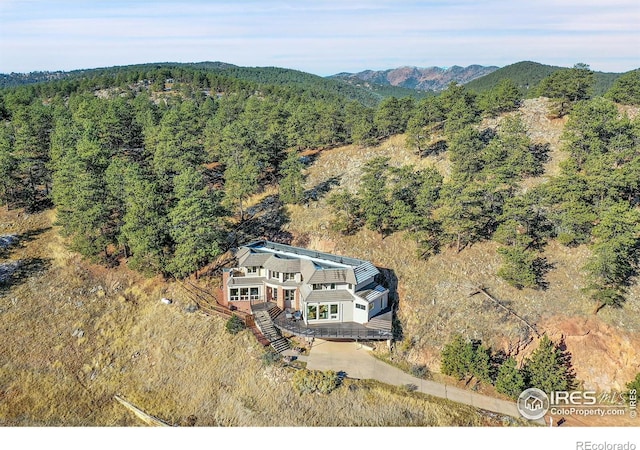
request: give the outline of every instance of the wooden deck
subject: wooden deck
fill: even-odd
[[[392,324],[392,311],[388,310],[374,317],[369,323],[364,325],[354,322],[326,323],[320,324],[306,324],[301,320],[288,319],[282,310],[273,317],[273,324],[283,332],[302,337],[328,339],[383,340],[393,339]],[[252,305],[254,309],[259,308],[269,309],[273,310],[274,303],[260,303]]]

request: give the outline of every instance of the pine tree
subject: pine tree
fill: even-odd
[[[246,201],[251,195],[255,193],[258,187],[258,179],[260,174],[259,163],[259,159],[255,152],[248,149],[238,149],[235,153],[228,158],[224,174],[225,184],[224,188],[226,204],[231,208],[237,208],[239,213],[239,218],[241,222],[245,219],[245,210],[244,206]]]
[[[472,343],[467,341],[460,335],[455,335],[451,342],[445,345],[441,353],[441,371],[443,374],[453,376],[459,379],[463,379],[473,371],[474,359],[474,348]]]
[[[148,174],[143,171],[139,165],[133,163],[124,174],[125,198],[125,206],[126,212],[123,219],[119,241],[125,248],[125,253],[131,255],[128,263],[131,268],[148,274],[163,273],[168,256],[169,236],[166,215],[165,202],[157,185]]]
[[[293,151],[288,156],[286,160],[282,163],[281,170],[282,179],[280,182],[280,197],[283,202],[295,204],[301,203],[304,199],[304,177],[302,171],[304,167],[299,157],[297,152]]]
[[[577,64],[573,68],[558,70],[542,80],[538,87],[538,95],[550,98],[553,101],[555,112],[559,118],[568,113],[576,102],[590,98],[592,94],[594,82],[594,73],[585,64]]]
[[[512,398],[516,399],[525,388],[525,383],[524,378],[521,372],[517,367],[517,362],[513,357],[509,357],[501,364],[498,370],[495,385],[497,392],[507,395]]]
[[[534,387],[542,390],[547,393],[553,391],[570,390],[574,385],[574,375],[570,368],[568,356],[553,342],[545,335],[539,341],[538,347],[524,365],[525,380],[528,387]]]
[[[383,235],[389,232],[391,221],[391,212],[388,206],[389,200],[389,190],[387,182],[388,158],[382,157],[378,157],[368,161],[365,165],[360,182],[361,195],[360,196],[365,225],[371,230],[376,231]]]
[[[178,277],[183,277],[196,271],[222,252],[223,228],[221,219],[223,212],[219,205],[220,201],[218,193],[205,186],[204,179],[201,172],[192,167],[187,167],[174,178],[174,195],[177,202],[168,215],[169,234],[173,241],[173,253],[167,265],[167,271]]]

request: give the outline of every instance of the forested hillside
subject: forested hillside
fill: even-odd
[[[465,85],[468,89],[477,93],[482,93],[495,87],[502,79],[509,79],[513,81],[516,86],[524,92],[527,98],[533,98],[539,96],[538,86],[542,80],[554,73],[565,68],[557,66],[552,66],[529,61],[523,61],[503,67],[487,75],[473,80]],[[610,89],[613,83],[621,74],[614,73],[594,72],[593,95],[602,95]]]
[[[512,79],[502,78],[495,87],[479,94],[453,82],[439,96],[420,99],[389,97],[378,102],[354,98],[352,92],[301,73],[276,69],[143,66],[0,90],[0,201],[9,208],[35,211],[53,207],[69,248],[104,266],[125,265],[148,275],[181,278],[198,273],[223,253],[249,239],[264,238],[304,243],[303,237],[285,230],[290,213],[312,203],[331,213],[330,227],[337,236],[367,236],[371,248],[400,239],[415,249],[415,264],[452,251],[463,259],[470,249],[489,244],[500,263],[492,275],[519,291],[544,292],[556,267],[546,259],[546,248],[586,249],[588,256],[579,262],[585,280],[578,288],[590,298],[592,311],[626,307],[640,258],[640,118],[625,113],[638,103],[639,71],[630,72],[617,79],[605,97],[594,96],[595,74],[584,65],[557,70],[541,80],[536,91],[550,106],[538,114],[563,123],[562,148],[551,149],[548,143],[531,137],[525,119],[517,113],[526,95]],[[361,169],[347,177],[327,173],[314,184],[307,179],[319,151],[334,152],[348,144],[357,150],[350,156],[329,152],[345,167],[357,160]],[[376,156],[371,150],[392,138],[420,164],[395,159],[399,152]],[[403,310],[405,331],[421,336],[420,317]],[[265,223],[254,222],[256,212],[269,206],[272,214]],[[564,155],[552,173],[548,165],[552,149]],[[408,302],[414,313],[425,305]],[[266,200],[256,206],[256,193]]]

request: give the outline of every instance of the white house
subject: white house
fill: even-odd
[[[306,325],[354,322],[363,325],[389,307],[389,290],[377,283],[374,278],[381,272],[370,262],[266,241],[258,241],[240,247],[237,252],[238,267],[224,270],[223,275],[223,304],[245,310],[250,309],[251,303],[273,302],[282,310],[300,317]]]

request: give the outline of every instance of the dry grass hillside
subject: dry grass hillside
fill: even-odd
[[[460,333],[522,358],[535,348],[537,338],[523,322],[498,308],[482,295],[468,295],[480,285],[543,333],[547,332],[556,340],[565,339],[578,379],[583,381],[585,387],[605,390],[620,389],[640,371],[640,287],[634,285],[628,296],[628,300],[622,309],[604,308],[597,316],[593,316],[594,305],[581,290],[585,285],[582,268],[589,253],[587,246],[568,248],[552,242],[545,249],[543,255],[554,268],[547,274],[548,290],[515,289],[495,275],[501,263],[494,242],[478,243],[458,253],[453,249],[447,249],[426,261],[415,258],[415,244],[399,232],[384,239],[377,234],[365,229],[352,236],[344,236],[330,230],[331,217],[323,198],[306,206],[290,207],[291,220],[287,230],[301,242],[308,242],[310,247],[372,260],[379,266],[393,270],[398,282],[399,316],[407,341],[402,348],[409,348],[407,357],[413,364],[427,364],[432,371],[439,370],[439,350],[453,333]],[[417,167],[432,165],[446,175],[449,166],[446,153],[435,157],[422,158],[405,148],[403,136],[396,136],[376,147],[359,148],[351,146],[324,151],[308,170],[307,187],[311,188],[331,179],[337,185],[333,189],[355,189],[364,162],[373,156],[389,156],[393,165],[413,164]],[[534,143],[550,145],[550,158],[544,176],[525,181],[525,188],[540,183],[558,172],[558,164],[564,157],[560,147],[560,138],[565,120],[549,119],[546,99],[526,100],[520,111]],[[496,121],[486,121],[485,126],[495,125]]]
[[[133,413],[114,400],[117,394],[152,415],[170,424],[188,426],[501,426],[501,419],[483,415],[471,408],[397,388],[371,383],[346,380],[345,385],[328,395],[299,395],[291,385],[292,369],[263,363],[264,350],[248,330],[234,336],[226,332],[224,319],[192,311],[190,301],[182,296],[178,286],[156,278],[146,279],[124,268],[108,269],[88,263],[66,249],[53,222],[53,211],[32,215],[3,209],[0,213],[0,235],[17,235],[18,243],[0,254],[0,267],[17,267],[0,287],[0,426],[131,426],[144,425]],[[159,302],[162,297],[173,298],[171,306]]]

